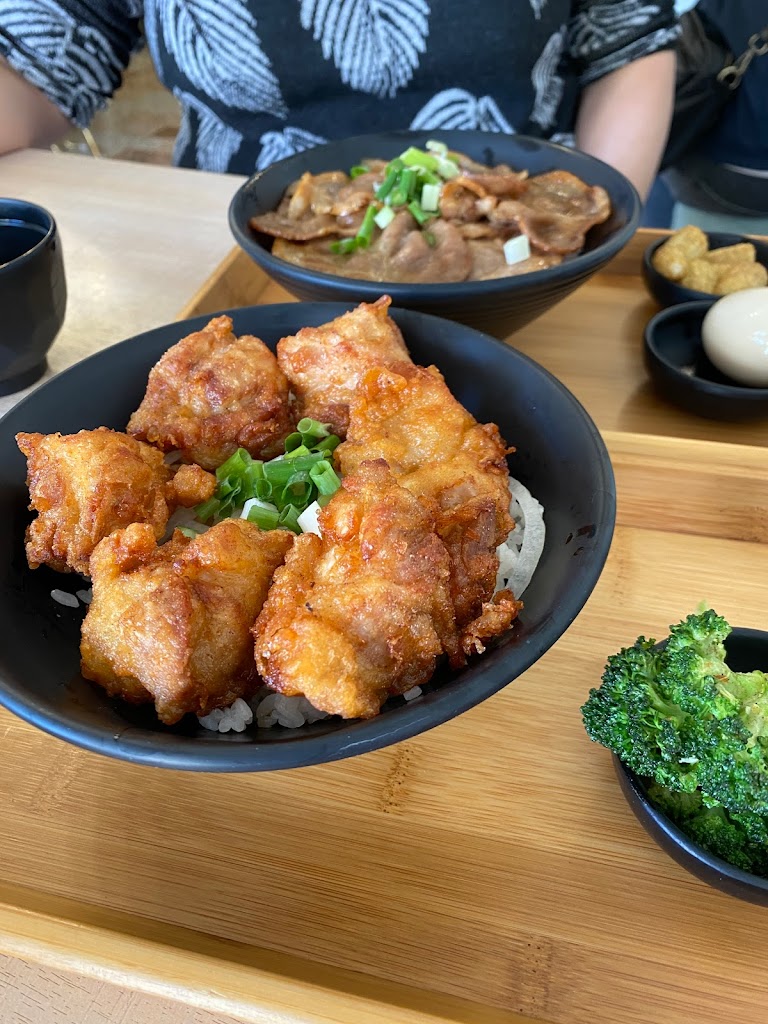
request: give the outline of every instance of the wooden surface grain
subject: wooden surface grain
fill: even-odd
[[[5,1001],[21,1024],[94,1024],[105,1016],[122,1024],[212,1023],[234,1015],[247,1021],[288,1024],[531,1024],[720,1024],[725,990],[733,1017],[747,1024],[764,1024],[766,1006],[762,945],[763,911],[714,892],[676,866],[640,829],[618,790],[608,755],[588,742],[578,711],[608,654],[641,634],[654,635],[706,599],[738,626],[763,626],[767,557],[766,424],[735,425],[693,420],[658,401],[648,386],[640,357],[642,326],[653,310],[635,273],[642,234],[614,266],[514,338],[513,343],[553,370],[584,403],[605,435],[617,473],[618,527],[606,568],[585,609],[565,636],[517,682],[452,723],[402,744],[342,763],[265,776],[212,776],[156,771],[105,759],[65,745],[0,711],[1,787],[6,827],[0,831],[0,945],[45,966],[4,959]],[[87,226],[85,176],[57,192],[61,170],[43,154],[19,154],[7,165],[42,198],[48,190],[78,246],[73,279],[90,277],[118,302],[110,307],[75,304],[56,358],[62,366],[91,349],[171,318],[183,305],[230,247],[221,219],[227,200],[220,179],[201,184],[194,175],[154,168],[150,204],[155,225],[167,214],[168,231],[194,245],[209,230],[215,257],[190,256],[186,274],[147,253],[146,230],[131,224],[142,208],[141,188],[126,201],[134,168],[104,172],[101,210]],[[287,298],[242,256],[229,255],[225,280],[219,274],[195,297],[195,310]],[[113,217],[107,252],[130,236],[121,253],[138,300],[101,269],[103,249],[86,244]],[[203,228],[188,233],[191,188]],[[189,1004],[181,1007],[155,997],[169,994]],[[125,981],[144,994],[106,984]]]
[[[231,249],[232,241],[226,218],[228,204],[241,179],[234,177],[115,161],[101,161],[82,156],[31,150],[0,157],[0,195],[30,200],[46,207],[55,216],[62,241],[68,290],[66,321],[49,355],[50,374],[111,343],[174,319],[179,309]],[[0,1020],[6,1024],[95,1024],[104,1017],[122,1024],[220,1024],[226,1019],[147,997],[78,976],[43,969],[4,956],[0,960]],[[1,415],[27,392],[0,397]]]

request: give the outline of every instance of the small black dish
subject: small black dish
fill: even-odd
[[[652,263],[653,254],[668,239],[662,238],[649,245],[644,252],[642,263],[642,275],[648,291],[662,307],[703,300],[711,300],[715,297],[712,294],[685,287],[678,283],[670,280],[657,271]],[[768,243],[750,236],[726,233],[714,233],[707,233],[710,250],[747,242],[755,246],[757,261],[768,268]]]
[[[672,306],[657,313],[647,324],[644,334],[644,354],[646,367],[659,392],[671,402],[696,415],[710,419],[735,420],[768,415],[768,388],[757,388],[740,385],[722,374],[710,361],[704,353],[701,334],[703,318],[717,299],[710,297],[704,300]]]
[[[710,853],[694,842],[674,823],[650,802],[644,781],[628,768],[614,755],[614,766],[623,793],[639,822],[662,849],[684,868],[706,883],[722,892],[756,904],[768,906],[768,878],[757,876],[736,867]],[[728,663],[733,670],[743,672],[768,668],[768,631],[735,627],[725,642]]]
[[[444,317],[503,339],[554,306],[599,270],[625,246],[637,228],[640,206],[639,197],[631,184],[618,170],[587,154],[544,140],[493,132],[452,130],[436,132],[397,131],[332,141],[286,158],[253,175],[234,195],[229,210],[229,225],[238,244],[270,277],[302,301],[371,302],[384,293],[391,295],[395,306]],[[286,188],[303,174],[347,169],[367,158],[393,159],[410,146],[423,148],[430,137],[437,137],[452,149],[488,165],[504,163],[535,175],[555,170],[569,171],[591,186],[603,186],[610,198],[613,210],[608,220],[588,231],[583,251],[557,266],[517,276],[480,281],[428,284],[366,281],[307,269],[271,255],[272,239],[249,228],[250,218],[276,208]]]

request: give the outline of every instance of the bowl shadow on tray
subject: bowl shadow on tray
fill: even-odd
[[[646,326],[644,337],[644,355],[646,368],[654,384],[662,396],[688,412],[707,419],[738,420],[768,415],[768,388],[759,388],[740,385],[722,374],[710,361],[704,353],[701,334],[704,317],[717,299],[709,299],[672,306],[657,313]]]
[[[584,250],[555,267],[513,277],[492,280],[441,284],[413,284],[357,280],[306,269],[271,255],[271,238],[248,227],[250,218],[276,208],[287,186],[307,171],[314,174],[324,171],[347,170],[366,158],[393,159],[409,146],[421,148],[434,133],[404,131],[362,136],[331,142],[287,158],[252,176],[236,193],[230,205],[229,222],[236,241],[267,274],[296,297],[309,301],[372,301],[385,291],[397,307],[417,310],[460,322],[501,338],[521,328],[567,296],[601,268],[627,244],[639,222],[640,200],[631,183],[614,168],[581,152],[546,141],[521,136],[475,131],[445,131],[438,134],[451,150],[460,151],[487,165],[505,163],[534,174],[560,169],[572,172],[590,185],[604,186],[613,205],[610,219],[588,231]]]
[[[653,805],[648,796],[645,781],[624,765],[616,755],[612,755],[613,764],[622,792],[639,822],[660,847],[681,866],[705,883],[726,894],[760,905],[768,906],[768,878],[760,877],[734,866],[709,852],[689,838],[673,821]],[[728,664],[734,671],[747,672],[757,669],[768,670],[768,632],[759,630],[735,627],[725,642]]]
[[[191,716],[175,729],[162,726],[151,711],[109,700],[101,690],[79,678],[79,628],[85,609],[60,606],[50,596],[54,587],[74,592],[84,586],[78,577],[59,575],[45,568],[29,571],[23,551],[24,530],[29,518],[24,459],[13,441],[16,431],[69,432],[105,425],[121,430],[142,398],[149,370],[163,352],[187,333],[201,328],[209,317],[171,324],[103,350],[45,383],[6,415],[0,433],[0,517],[11,526],[0,534],[0,609],[6,628],[0,641],[0,702],[24,719],[57,736],[91,750],[143,764],[200,771],[249,771],[279,769],[325,762],[380,748],[444,723],[487,698],[519,676],[556,642],[580,611],[599,578],[609,550],[615,519],[615,484],[608,454],[595,426],[570,392],[538,364],[502,343],[459,325],[408,311],[393,310],[415,362],[440,367],[453,393],[482,422],[496,422],[507,442],[518,445],[510,460],[511,470],[544,505],[548,540],[517,625],[495,645],[456,674],[440,669],[421,697],[407,703],[401,698],[388,702],[378,717],[367,721],[330,719],[296,730],[277,727],[233,735],[207,732]],[[349,309],[349,305],[294,303],[230,311],[237,334],[254,333],[269,345],[305,326],[325,323]]]
[[[662,238],[650,244],[644,252],[641,266],[643,279],[648,291],[658,304],[664,308],[683,303],[707,300],[711,302],[718,296],[687,287],[662,275],[653,265],[652,260],[656,251],[668,239]],[[746,242],[751,243],[755,248],[756,262],[760,263],[768,269],[768,242],[750,236],[727,233],[711,232],[707,234],[710,251]]]

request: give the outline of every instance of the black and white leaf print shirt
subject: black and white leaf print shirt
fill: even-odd
[[[84,127],[115,91],[132,53],[145,38],[160,77],[181,103],[182,121],[175,152],[177,164],[245,174],[331,138],[406,127],[437,131],[458,128],[522,133],[567,141],[573,129],[580,88],[640,56],[674,46],[677,32],[673,0],[472,0],[296,0],[0,0],[0,55],[58,105],[76,123]]]

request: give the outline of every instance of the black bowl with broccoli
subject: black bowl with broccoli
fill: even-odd
[[[633,646],[609,657],[600,687],[593,689],[581,711],[589,737],[612,751],[621,788],[640,822],[665,851],[696,876],[725,893],[768,906],[768,632],[731,627],[722,617],[709,610],[692,615],[670,629],[670,636],[660,643],[640,636]]]

